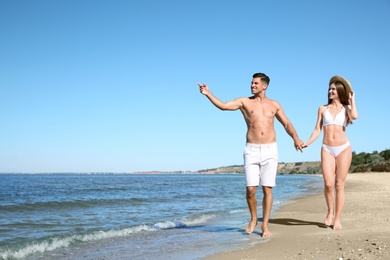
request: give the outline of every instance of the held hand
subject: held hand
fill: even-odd
[[[296,141],[294,141],[294,146],[297,152],[299,150],[301,152],[303,152],[304,144],[304,142],[299,139]]]
[[[204,95],[208,95],[210,92],[207,85],[205,84],[197,83],[197,84],[199,87],[200,93]]]

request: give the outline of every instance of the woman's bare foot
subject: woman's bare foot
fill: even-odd
[[[246,233],[249,234],[251,234],[253,231],[255,227],[258,223],[257,221],[250,221],[246,229]]]
[[[272,236],[273,235],[269,232],[268,228],[269,227],[263,224],[262,225],[262,232],[263,230],[262,236],[263,238],[267,238]]]
[[[335,221],[333,228],[335,230],[341,230],[342,229],[342,225],[341,225],[340,221]]]
[[[332,221],[332,215],[333,215],[332,213],[328,213],[325,219],[324,224],[329,227],[330,225],[331,227]]]

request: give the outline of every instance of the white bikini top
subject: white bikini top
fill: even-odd
[[[347,125],[347,119],[345,109],[343,106],[341,110],[338,114],[337,113],[334,119],[333,117],[329,111],[329,105],[323,115],[323,127],[325,126],[334,124],[335,125],[340,125],[346,127]]]

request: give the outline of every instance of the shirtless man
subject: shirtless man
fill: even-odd
[[[249,97],[240,97],[232,101],[223,102],[213,95],[206,84],[198,83],[201,94],[205,95],[215,106],[221,110],[227,110],[232,111],[237,110],[241,111],[247,124],[246,145],[244,152],[244,163],[246,179],[246,198],[251,216],[251,219],[246,229],[247,234],[252,233],[257,223],[257,206],[256,191],[260,181],[262,186],[263,194],[262,206],[263,210],[262,237],[266,238],[271,236],[268,226],[273,200],[272,193],[272,189],[276,184],[276,177],[278,162],[278,154],[276,142],[276,134],[274,126],[274,117],[283,125],[287,133],[293,138],[295,149],[302,152],[303,141],[300,140],[292,124],[287,117],[279,103],[266,97],[266,90],[269,84],[270,80],[268,76],[262,73],[255,73],[252,80],[251,89],[253,96]]]

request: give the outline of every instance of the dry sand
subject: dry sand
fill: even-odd
[[[323,194],[314,195],[298,199],[284,206],[273,214],[270,229],[273,236],[262,243],[250,248],[231,252],[227,252],[208,257],[207,260],[217,260],[221,259],[229,260],[276,259],[335,259],[339,260],[354,259],[390,259],[390,173],[370,173],[348,174],[345,193],[345,204],[342,216],[342,230],[336,231],[323,225],[324,220],[327,210]],[[250,236],[258,236],[258,240],[263,238],[256,234]],[[256,227],[260,229],[260,224]]]

